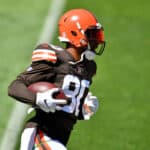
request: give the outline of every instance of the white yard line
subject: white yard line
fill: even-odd
[[[22,126],[23,121],[24,121],[28,106],[19,102],[16,102],[11,113],[11,115],[9,119],[9,121],[5,130],[4,135],[1,142],[0,146],[0,150],[14,150],[16,143],[18,135]],[[50,4],[50,6],[47,18],[46,19],[42,32],[39,39],[37,43],[39,43],[48,42],[48,43],[52,41],[55,31],[56,31],[57,23],[59,17],[62,12],[65,5],[66,0],[52,0]]]

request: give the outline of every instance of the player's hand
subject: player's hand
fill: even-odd
[[[97,112],[99,106],[99,102],[97,97],[92,95],[92,94],[93,93],[89,92],[85,99],[82,109],[82,113],[85,120],[89,120],[91,116]]]
[[[36,101],[36,105],[38,106],[44,111],[48,113],[49,112],[54,112],[58,109],[59,111],[60,107],[58,105],[68,104],[66,103],[68,102],[64,99],[56,99],[52,96],[56,93],[59,92],[59,88],[55,88],[51,89],[45,92],[40,93],[39,91],[37,94]]]

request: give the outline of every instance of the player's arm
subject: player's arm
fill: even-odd
[[[93,93],[89,92],[85,99],[82,107],[82,111],[83,119],[85,120],[89,120],[91,117],[92,116],[96,113],[99,107],[99,101],[97,97],[91,94]]]
[[[88,93],[86,97],[85,97],[84,101],[81,106],[80,108],[79,117],[78,115],[78,120],[89,120],[97,111],[99,107],[99,103],[100,103],[97,97],[91,94],[93,93],[89,92]]]
[[[80,108],[80,111],[78,119],[81,120],[89,120],[91,117],[92,116],[97,112],[99,105],[99,101],[97,97],[95,96],[90,92],[88,92],[86,97],[85,97],[83,102]],[[95,62],[93,61],[89,61],[87,64],[88,73],[91,78],[90,84],[92,84],[92,78],[96,73],[97,67]]]
[[[35,93],[31,92],[28,88],[29,85],[35,82],[42,81],[46,81],[47,78],[49,78],[49,79],[55,75],[53,70],[47,63],[43,61],[44,62],[36,63],[32,63],[32,64],[27,71],[24,72],[19,75],[18,75],[17,79],[16,79],[9,85],[8,90],[8,95],[22,102],[27,103],[33,105],[35,105],[36,95]],[[49,71],[50,71],[48,75],[47,72]]]
[[[28,90],[26,85],[25,85],[24,81],[19,79],[19,80],[17,79],[15,80],[9,85],[8,90],[8,95],[21,102],[33,105],[35,105],[36,94]]]
[[[33,52],[32,59],[32,63],[30,67],[24,72],[19,75],[18,75],[17,79],[16,79],[9,85],[8,90],[8,95],[22,102],[27,103],[35,106],[36,94],[30,91],[27,87],[34,82],[43,81],[49,80],[55,76],[55,71],[53,70],[53,66],[55,63],[57,59],[54,51],[50,51],[49,48],[50,48],[47,44],[43,44],[38,46],[37,46],[35,50]]]

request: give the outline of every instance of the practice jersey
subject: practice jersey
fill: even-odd
[[[54,113],[46,113],[40,109],[36,109],[36,113],[34,117],[29,120],[27,125],[28,127],[35,126],[39,126],[44,131],[51,137],[55,139],[55,138],[59,140],[64,144],[66,144],[70,134],[70,132],[73,128],[73,126],[76,122],[77,119],[82,119],[82,106],[85,98],[89,90],[89,86],[90,86],[92,82],[92,78],[96,73],[96,64],[94,61],[90,61],[84,58],[83,61],[76,63],[72,56],[67,50],[57,46],[45,44],[41,44],[34,49],[32,56],[32,62],[30,66],[24,72],[17,76],[17,79],[13,81],[9,88],[9,95],[22,102],[27,103],[35,107],[36,94],[29,91],[27,87],[31,84],[36,82],[43,81],[47,81],[53,83],[55,83],[58,87],[62,88],[66,96],[70,98],[71,104],[63,106],[61,111],[57,111]]]

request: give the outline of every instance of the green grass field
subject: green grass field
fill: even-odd
[[[74,130],[70,139],[68,147],[69,150],[118,150],[149,150],[150,136],[150,121],[149,117],[150,111],[150,85],[149,76],[150,60],[149,62],[150,54],[149,48],[150,46],[150,33],[149,29],[150,25],[150,19],[149,11],[150,1],[147,0],[143,1],[134,0],[130,1],[108,0],[102,0],[94,1],[88,0],[80,2],[68,0],[64,11],[73,8],[86,8],[94,12],[103,25],[105,30],[105,36],[107,43],[105,51],[102,57],[97,57],[96,59],[98,67],[98,71],[93,83],[91,90],[94,94],[98,96],[101,102],[100,108],[96,115],[89,121],[79,121]],[[0,94],[1,98],[0,109],[0,141],[1,141],[14,101],[7,96],[7,87],[9,84],[16,76],[20,72],[29,65],[32,50],[37,42],[49,5],[49,0],[41,1],[18,0],[4,1],[0,0],[0,40],[1,46],[0,71]],[[55,38],[53,43],[58,43]]]
[[[0,64],[0,97],[1,95],[0,102],[0,118],[4,118],[0,120],[0,142],[11,111],[14,103],[15,101],[7,96],[7,88],[10,83],[16,76],[19,72],[24,70],[29,64],[31,59],[31,55],[32,51],[35,46],[36,42],[37,42],[47,14],[49,5],[49,0],[45,0],[45,3],[41,2],[38,2],[38,4],[36,0],[29,1],[31,0],[10,0],[12,1],[6,0],[4,1],[0,0],[0,43],[1,47]]]

